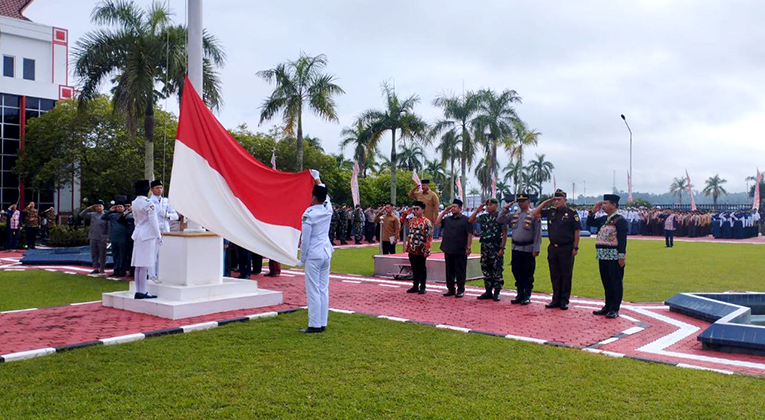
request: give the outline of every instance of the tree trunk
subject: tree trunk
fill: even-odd
[[[298,127],[296,141],[296,172],[302,171],[303,167],[303,140],[302,117],[302,110],[299,110],[298,115]]]
[[[145,110],[144,123],[145,149],[144,177],[150,181],[154,180],[154,133],[155,126],[154,111],[154,107],[152,102],[150,102]]]
[[[450,196],[452,199],[455,198],[454,191],[455,184],[454,173],[454,158],[450,158],[450,168],[451,166],[450,173],[450,181],[451,179],[450,188]]]
[[[396,130],[392,128],[392,138],[391,159],[390,157],[391,165],[391,202],[395,208],[396,204],[396,194],[397,190],[396,171],[397,162],[396,161],[397,157],[396,148]]]

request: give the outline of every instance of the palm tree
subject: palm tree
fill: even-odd
[[[496,172],[496,161],[494,167],[489,166],[490,161],[488,156],[481,159],[476,166],[474,171],[480,185],[482,198],[488,197],[490,195],[492,184],[492,174]]]
[[[297,60],[281,63],[271,69],[260,71],[256,74],[268,83],[275,82],[275,88],[269,97],[265,99],[261,107],[260,123],[270,119],[279,112],[283,113],[284,132],[288,135],[295,135],[295,126],[297,126],[296,145],[296,171],[303,170],[303,135],[302,112],[305,105],[317,115],[322,118],[329,121],[338,121],[335,102],[333,97],[345,93],[343,89],[335,83],[335,76],[321,72],[327,66],[327,57],[323,54],[312,57],[302,53]]]
[[[371,166],[368,167],[369,164],[374,162],[374,158],[377,153],[377,148],[370,148],[372,137],[368,129],[360,119],[357,119],[352,127],[347,127],[342,130],[341,135],[343,138],[340,145],[343,151],[350,145],[353,149],[353,157],[359,164],[362,177],[365,177],[367,169],[371,169]]]
[[[498,181],[497,184],[497,192],[498,198],[502,197],[506,197],[513,193],[510,185],[502,181]]]
[[[524,168],[520,161],[511,160],[503,169],[504,176],[504,180],[512,182],[514,194],[520,192],[520,181]]]
[[[459,137],[457,133],[453,130],[449,130],[441,136],[441,141],[435,151],[440,152],[442,164],[443,163],[449,162],[450,172],[450,182],[449,197],[454,199],[455,177],[454,165],[456,160],[460,158],[461,152],[458,147]]]
[[[428,125],[421,117],[414,113],[414,107],[419,101],[418,96],[413,95],[401,101],[393,89],[386,83],[382,83],[382,92],[386,99],[386,108],[382,110],[368,110],[361,116],[361,120],[369,126],[373,139],[370,144],[377,145],[383,133],[390,130],[392,142],[390,159],[391,177],[391,202],[395,203],[396,199],[397,133],[401,134],[399,138],[405,140],[418,140],[424,142],[429,142],[428,133]]]
[[[349,171],[353,170],[354,165],[354,161],[348,159],[341,153],[337,154],[331,154],[329,155],[335,159],[337,168]]]
[[[534,130],[529,130],[526,125],[522,120],[518,119],[513,122],[514,136],[515,140],[512,147],[511,158],[515,157],[517,165],[522,168],[524,164],[524,155],[527,147],[538,146],[538,140],[541,133]],[[517,177],[512,180],[517,186],[518,179]]]
[[[720,195],[728,195],[727,191],[721,186],[728,181],[720,178],[718,173],[715,176],[711,177],[706,180],[706,185],[702,192],[707,196],[707,197],[711,195],[713,199],[714,206],[716,209],[717,202]]]
[[[433,160],[429,160],[428,161],[426,157],[424,167],[424,172],[429,175],[431,180],[436,184],[437,188],[440,192],[443,192],[446,186],[447,181],[447,177],[444,171],[444,166],[443,161]]]
[[[404,144],[398,155],[399,160],[397,168],[412,171],[420,171],[423,167],[423,162],[425,159],[424,151],[421,145],[417,144],[412,144],[410,145]]]
[[[104,80],[112,83],[114,111],[126,114],[129,132],[134,132],[139,122],[143,122],[143,133],[145,141],[144,176],[148,179],[154,179],[154,116],[157,100],[182,92],[184,77],[187,72],[186,53],[186,28],[181,25],[172,25],[171,19],[172,13],[163,3],[155,2],[143,10],[132,1],[122,0],[102,0],[91,13],[91,22],[104,27],[88,33],[76,44],[74,51],[74,74],[80,81],[79,104],[82,109],[99,94],[99,87]],[[206,33],[203,37],[204,60],[203,67],[203,99],[212,109],[218,109],[221,104],[219,76],[216,69],[225,65],[225,55],[217,40]]]
[[[683,177],[677,177],[679,178],[674,178],[669,191],[672,195],[676,195],[678,198],[678,204],[682,204],[682,197],[684,192],[688,190],[687,178]]]
[[[441,95],[433,101],[433,105],[442,108],[444,119],[438,121],[433,128],[433,136],[442,132],[451,133],[457,137],[460,151],[461,185],[467,185],[466,181],[467,170],[472,166],[477,147],[475,136],[471,133],[475,128],[475,117],[479,109],[481,96],[473,92],[469,91],[460,97],[454,96]]]
[[[527,169],[532,184],[536,185],[538,194],[542,195],[543,187],[542,189],[543,183],[548,181],[551,179],[554,166],[551,162],[545,160],[545,154],[536,154],[536,159],[529,162]]]
[[[497,150],[500,145],[506,149],[514,147],[514,126],[518,116],[513,105],[522,101],[515,90],[504,90],[499,96],[492,90],[482,90],[480,94],[479,110],[475,122],[478,128],[482,142],[487,152],[491,168],[497,168]],[[496,169],[492,169],[492,175],[497,175]]]
[[[315,149],[323,153],[325,151],[324,150],[321,144],[321,140],[319,138],[310,136],[311,135],[306,135],[303,140],[305,144],[309,144],[310,145]]]

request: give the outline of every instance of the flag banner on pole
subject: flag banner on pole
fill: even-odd
[[[688,186],[688,191],[690,196],[691,208],[692,211],[696,211],[696,207],[695,200],[692,190],[691,180],[688,173],[687,168],[686,170],[686,174]]]
[[[497,190],[496,183],[496,175],[492,175],[492,190],[491,197],[496,198],[496,188]]]
[[[754,187],[753,207],[754,209],[759,210],[760,206],[760,185],[762,181],[762,173],[761,173],[758,168],[757,172],[755,188]]]
[[[412,179],[419,188],[420,191],[422,191],[422,184],[418,176],[416,171],[413,171],[412,175]]]
[[[465,197],[464,196],[462,187],[461,182],[459,178],[457,178],[456,182],[457,192],[458,190],[458,195],[463,202],[465,201]]]
[[[276,167],[276,161],[275,150],[276,149],[272,150],[272,154],[271,161],[272,169],[274,170],[278,169]]]
[[[628,203],[631,203],[632,201],[632,196],[631,177],[629,170],[627,173],[628,191]]]
[[[351,190],[354,207],[360,204],[360,198],[358,182],[358,175],[360,171],[359,166],[357,161],[354,166],[350,183]]]
[[[314,182],[309,172],[289,173],[276,171],[261,163],[240,146],[206,106],[187,77],[184,85],[176,140],[169,199],[171,204],[178,212],[242,247],[270,259],[291,265],[297,265],[297,252],[300,236],[302,214],[309,205]]]

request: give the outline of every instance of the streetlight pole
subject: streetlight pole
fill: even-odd
[[[628,123],[624,114],[621,114],[621,117],[625,123],[626,126],[629,132],[630,138],[630,154],[629,173],[630,177],[629,184],[629,190],[632,191],[632,183],[633,179],[632,166],[632,153],[633,135],[630,127]]]

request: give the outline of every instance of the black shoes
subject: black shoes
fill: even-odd
[[[606,315],[611,311],[607,311],[609,310],[605,307],[601,309],[596,311],[591,312],[595,315],[597,315],[601,316]]]
[[[492,297],[494,301],[500,301],[500,295],[501,289],[497,288],[495,288]]]
[[[552,302],[550,303],[545,305],[545,308],[550,309],[555,308],[559,308],[562,306],[558,303],[556,302]]]
[[[606,318],[611,319],[617,318],[619,315],[618,311],[610,311],[606,314]]]
[[[462,298],[464,295],[464,290],[461,290],[457,292],[456,295],[457,298]]]
[[[457,294],[452,290],[450,290],[443,294],[444,298],[445,297],[455,296]]]
[[[302,333],[320,333],[325,331],[325,327],[308,327],[306,328],[301,330]]]
[[[560,304],[559,308],[562,310],[567,310],[569,309],[568,304]]]
[[[417,293],[420,294],[425,294],[426,292],[425,288],[420,288],[422,289],[419,289]]]
[[[135,293],[134,298],[135,299],[154,299],[158,297],[147,293]]]
[[[89,274],[98,274],[101,272],[97,269],[95,270],[94,270]]]
[[[488,291],[477,297],[478,300],[485,300],[492,299],[493,297],[492,293]]]
[[[413,287],[407,290],[406,292],[409,293],[415,293],[419,292],[419,288],[417,286],[413,286]]]

